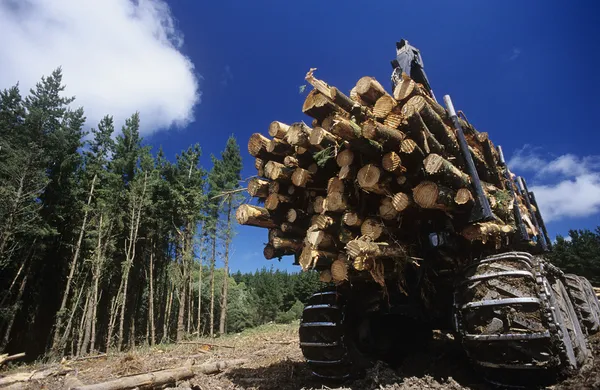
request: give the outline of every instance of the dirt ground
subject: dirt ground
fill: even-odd
[[[383,363],[377,363],[364,379],[342,384],[324,384],[313,379],[303,359],[297,340],[298,324],[286,325],[270,324],[238,334],[212,340],[200,340],[220,346],[197,344],[163,345],[155,347],[138,348],[133,352],[117,354],[86,360],[64,360],[60,363],[41,363],[26,365],[12,364],[0,371],[0,381],[3,376],[21,372],[29,372],[57,368],[62,373],[40,380],[33,380],[9,387],[13,389],[67,389],[76,384],[93,384],[125,376],[169,368],[181,367],[192,360],[195,367],[208,362],[237,359],[246,359],[244,364],[213,375],[198,374],[194,378],[177,384],[177,389],[213,390],[224,389],[296,390],[324,389],[347,390],[370,389],[390,390],[425,389],[465,389],[482,390],[495,388],[483,381],[480,375],[472,370],[458,344],[454,342],[451,335],[440,332],[436,333],[434,341],[424,349],[404,361],[400,366],[392,368]],[[594,366],[578,376],[550,387],[552,389],[600,389],[600,337],[595,337],[591,343],[597,358]]]

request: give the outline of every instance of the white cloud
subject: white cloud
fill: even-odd
[[[542,155],[539,150],[526,145],[515,153],[508,163],[512,170],[518,174],[533,172],[533,180],[530,184],[529,189],[534,192],[544,218],[545,222],[571,217],[583,217],[593,215],[600,212],[600,156],[591,156],[579,157],[572,154],[567,154],[552,158],[548,158]]]
[[[5,88],[19,82],[23,95],[43,76],[60,66],[63,70],[63,82],[67,85],[66,96],[76,95],[75,106],[84,106],[89,125],[95,125],[102,116],[109,114],[120,124],[135,111],[140,111],[143,134],[174,125],[184,126],[193,120],[193,106],[201,100],[193,63],[179,51],[183,42],[183,35],[177,30],[168,5],[162,0],[57,0],[2,0],[0,6],[0,87]]]

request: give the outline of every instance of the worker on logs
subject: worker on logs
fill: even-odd
[[[406,39],[402,39],[396,43],[396,58],[391,62],[393,69],[391,78],[392,82],[392,90],[395,90],[396,85],[401,81],[403,72],[416,82],[422,84],[435,100],[435,97],[432,90],[424,70],[424,66],[422,58],[418,49],[408,43]]]

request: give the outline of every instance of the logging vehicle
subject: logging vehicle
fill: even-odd
[[[274,120],[268,128],[269,137],[256,132],[249,138],[248,149],[259,175],[250,179],[247,191],[258,202],[241,205],[235,214],[239,223],[268,229],[268,242],[263,250],[266,260],[291,255],[303,271],[316,270],[327,287],[313,295],[304,308],[299,330],[300,346],[313,374],[325,380],[339,380],[361,374],[376,359],[393,362],[425,346],[435,329],[452,329],[468,358],[486,379],[504,384],[545,381],[574,373],[592,361],[587,337],[600,329],[600,305],[591,284],[583,277],[564,273],[543,257],[552,247],[534,193],[528,189],[525,179],[514,175],[506,164],[501,147],[494,145],[486,132],[479,132],[461,111],[456,112],[448,95],[439,103],[430,89],[418,50],[403,40],[397,44],[392,76],[392,89],[389,93],[374,77],[362,77],[348,95],[315,76],[312,68],[305,77],[313,88],[307,95],[301,111],[312,119],[289,124]]]

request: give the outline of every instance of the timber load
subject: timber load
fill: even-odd
[[[362,77],[348,95],[316,78],[311,68],[305,78],[314,88],[306,97],[301,111],[312,119],[293,123],[271,122],[266,135],[257,132],[250,137],[247,150],[254,157],[258,175],[249,181],[248,193],[258,199],[257,205],[246,204],[239,207],[236,215],[238,223],[268,229],[268,241],[263,252],[267,260],[293,254],[303,270],[318,269],[324,282],[347,280],[349,272],[370,272],[374,280],[383,284],[381,266],[387,260],[413,262],[423,255],[422,233],[435,231],[452,232],[461,245],[497,250],[513,246],[517,235],[521,241],[535,242],[541,233],[535,217],[538,211],[512,179],[500,151],[493,144],[486,133],[477,131],[464,117],[454,118],[424,88],[405,75],[391,94],[373,77]],[[485,219],[478,214],[482,201],[487,202],[491,214]],[[456,118],[462,129],[459,135],[455,125]],[[468,156],[460,142],[466,140]],[[477,179],[469,169],[469,165],[476,169]],[[483,198],[475,185],[483,189]]]

